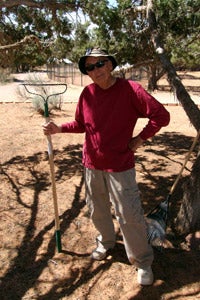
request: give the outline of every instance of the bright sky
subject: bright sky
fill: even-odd
[[[116,4],[116,0],[109,0],[109,4],[112,6],[115,6]]]

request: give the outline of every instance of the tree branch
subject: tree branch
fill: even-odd
[[[32,0],[14,0],[10,1],[0,0],[0,8],[10,8],[15,7],[21,5],[23,5],[31,7],[38,8],[43,9],[41,8],[47,7],[51,9],[60,9],[73,8],[77,8],[77,5],[75,0],[74,3],[70,3],[67,1],[64,2],[66,3],[60,3],[60,1],[54,1],[48,0],[40,2]]]
[[[168,80],[170,84],[174,89],[176,93],[177,99],[179,100],[183,107],[191,122],[197,131],[200,129],[200,111],[198,107],[192,100],[190,96],[182,83],[180,78],[176,72],[175,68],[166,54],[159,34],[156,18],[153,8],[152,0],[148,0],[147,3],[148,20],[151,34],[151,39],[155,49],[156,53],[157,53],[163,67],[166,71],[168,75]]]
[[[26,36],[25,38],[18,42],[12,44],[1,46],[0,47],[0,52],[7,50],[14,49],[15,49],[22,45],[31,42],[29,41],[34,41],[39,45],[40,45],[40,41],[39,40],[36,36],[32,35],[28,35],[30,36]]]
[[[141,5],[143,6],[133,6],[126,9],[126,11],[137,12],[145,12],[147,8],[147,6],[145,5]]]

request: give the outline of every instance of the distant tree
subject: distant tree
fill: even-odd
[[[2,61],[0,56],[0,65],[5,64],[4,53],[5,51],[4,46],[10,44],[15,46],[10,47],[11,51],[7,48],[6,53],[8,58],[7,63],[13,63],[17,69],[29,69],[37,65],[41,65],[45,63],[49,57],[54,56],[62,57],[71,51],[73,44],[70,37],[71,33],[74,29],[74,26],[70,14],[78,9],[75,3],[69,5],[69,1],[22,1],[0,1],[0,7],[1,11],[0,20],[0,27],[1,35],[0,48],[2,55]],[[38,39],[38,43],[34,45],[29,38],[29,44],[21,42],[28,36],[34,36]],[[20,47],[20,52],[14,50]],[[13,60],[9,60],[11,56]]]
[[[90,33],[88,32],[88,28],[90,24],[87,20],[84,24],[80,23],[77,23],[74,31],[72,43],[73,43],[73,47],[71,51],[71,57],[72,61],[77,62],[78,62],[79,59],[83,54],[85,52],[86,46],[87,44],[87,47],[90,47]]]
[[[97,43],[106,45],[112,53],[116,53],[117,61],[122,65],[127,62],[131,64],[139,64],[143,62],[149,74],[149,79],[148,88],[152,90],[156,89],[158,80],[162,77],[165,71],[163,68],[151,42],[151,32],[149,28],[148,17],[144,9],[148,1],[117,0],[117,7],[109,8],[106,5],[106,1],[100,1],[99,6],[96,7],[96,12],[98,9],[98,17],[95,11],[89,13],[91,20],[99,26],[96,29]],[[200,27],[199,0],[190,1],[186,0],[158,0],[154,2],[154,11],[159,27],[159,33],[164,46],[176,67],[185,68],[189,67],[194,69],[200,67],[200,54],[198,50],[200,45],[199,32]]]
[[[97,45],[107,48],[111,53],[115,54],[120,65],[127,63],[134,64],[140,64],[143,62],[148,73],[149,82],[148,87],[152,90],[157,88],[157,82],[161,76],[163,76],[164,71],[150,41],[150,34],[147,17],[143,8],[147,1],[137,0],[117,0],[117,6],[110,8],[108,0],[52,1],[39,0],[33,1],[30,0],[0,1],[0,5],[1,13],[0,17],[1,45],[6,45],[18,42],[28,35],[34,35],[39,38],[41,45],[37,55],[39,65],[50,57],[55,57],[62,58],[68,56],[71,60],[76,61],[80,55],[84,52],[84,48]],[[199,54],[198,50],[199,46],[199,16],[198,11],[199,9],[198,0],[189,1],[189,0],[158,0],[154,2],[154,9],[159,25],[159,31],[162,36],[162,40],[166,49],[171,56],[173,63],[178,67],[184,68],[188,66],[191,68],[197,68],[199,64],[198,62]],[[26,65],[29,56],[30,68],[34,54],[29,52],[30,48],[25,55],[20,57],[20,59],[26,59]],[[14,62],[19,61],[15,56],[16,52],[12,50],[12,57],[14,57]],[[91,29],[91,22],[95,25],[94,29]],[[24,55],[27,49],[23,49]],[[37,59],[35,56],[34,65]]]

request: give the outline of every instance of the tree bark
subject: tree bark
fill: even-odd
[[[38,38],[34,35],[31,35],[27,36],[20,41],[12,44],[0,46],[0,52],[2,51],[14,49],[18,48],[22,45],[29,43],[31,41],[33,41],[39,45],[40,45],[40,42]]]
[[[148,83],[148,90],[153,91],[157,89],[158,89],[158,80],[167,72],[164,69],[160,70],[160,64],[159,64],[154,61],[155,62],[149,65],[150,71]]]
[[[157,85],[156,70],[156,66],[157,65],[154,64],[150,65],[150,74],[148,82],[148,90],[153,91],[157,89],[158,88]]]
[[[78,3],[77,5],[76,2],[70,4],[69,1],[66,1],[62,3],[59,1],[53,1],[45,0],[41,2],[37,2],[32,0],[14,0],[10,1],[0,0],[0,8],[5,8],[3,7],[10,8],[18,6],[23,5],[30,7],[37,8],[43,9],[41,8],[47,7],[52,10],[63,9],[69,8],[74,9],[78,7]]]
[[[187,179],[183,185],[183,189],[184,193],[181,206],[176,219],[175,220],[174,224],[176,229],[179,234],[184,235],[185,235],[192,232],[198,231],[200,228],[200,178],[199,173],[200,175],[200,152],[193,166],[192,171],[189,178]]]

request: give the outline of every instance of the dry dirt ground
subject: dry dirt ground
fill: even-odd
[[[42,116],[34,110],[31,103],[0,103],[0,132],[1,146],[0,150],[1,168],[0,191],[0,248],[0,299],[5,300],[31,299],[50,300],[66,299],[73,300],[129,300],[133,299],[166,300],[200,299],[200,273],[199,269],[200,251],[191,249],[184,241],[175,239],[171,234],[172,247],[167,247],[161,252],[154,248],[155,258],[153,265],[155,281],[151,287],[142,287],[137,284],[136,277],[136,269],[130,265],[125,253],[121,236],[118,225],[115,219],[117,239],[116,246],[105,261],[97,262],[91,261],[90,254],[95,246],[95,238],[97,233],[90,220],[85,202],[83,175],[83,169],[81,163],[81,154],[83,139],[83,135],[77,134],[53,135],[55,172],[62,242],[62,253],[57,252],[55,239],[54,214],[46,139],[42,132],[41,125],[44,121]],[[160,201],[166,198],[170,188],[175,180],[196,133],[181,106],[166,106],[171,115],[171,121],[169,126],[163,129],[151,140],[138,150],[136,162],[137,177],[145,214]],[[175,218],[175,212],[181,200],[181,182],[190,175],[192,163],[195,158],[197,151],[196,147],[184,172],[180,183],[172,198],[171,218]],[[53,111],[52,118],[58,123],[73,119],[76,103],[64,103],[61,111]],[[145,125],[146,120],[142,120],[138,123],[135,134]]]

